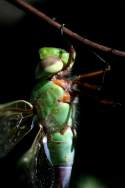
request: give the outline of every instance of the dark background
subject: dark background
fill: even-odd
[[[76,155],[73,171],[72,180],[77,180],[80,175],[90,175],[95,176],[103,182],[109,187],[118,187],[120,188],[125,186],[125,175],[124,171],[125,167],[125,159],[124,148],[125,144],[124,133],[124,82],[125,76],[124,72],[125,68],[125,59],[107,54],[97,51],[101,56],[109,62],[112,68],[110,73],[106,77],[104,86],[102,91],[96,95],[103,97],[107,97],[121,104],[121,106],[116,105],[116,107],[98,104],[92,97],[88,97],[80,96],[80,109]],[[14,7],[3,0],[1,0],[0,3],[0,81],[0,103],[20,99],[29,99],[32,88],[35,83],[34,72],[36,65],[39,59],[38,54],[39,47],[44,46],[49,46],[64,47],[65,45],[60,32],[43,21]],[[125,30],[124,26],[125,8],[123,1],[117,1],[113,2],[105,1],[84,1],[78,0],[73,2],[69,0],[67,4],[67,0],[59,1],[55,0],[51,1],[47,0],[41,1],[34,0],[33,2],[35,6],[42,10],[50,16],[56,18],[56,20],[63,24],[64,23],[67,27],[83,36],[107,46],[118,49],[125,50]],[[76,64],[74,68],[74,74],[78,74],[82,72],[90,71],[103,65],[89,50],[83,43],[68,38],[74,45],[77,52]],[[101,79],[97,80],[100,85]],[[84,90],[80,92],[84,95]]]

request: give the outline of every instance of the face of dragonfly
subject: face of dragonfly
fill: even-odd
[[[76,54],[75,51],[72,55],[72,57],[68,59],[67,63],[64,65],[62,70],[57,73],[57,77],[60,78],[66,77],[70,75],[71,71],[75,61]]]
[[[48,78],[54,75],[57,75],[59,77],[63,77],[69,74],[70,70],[71,70],[74,63],[75,56],[75,52],[73,56],[73,57],[69,63],[69,54],[68,52],[64,50],[59,48],[46,47],[39,49],[40,59],[41,60],[36,69],[36,79],[45,78],[45,77]]]

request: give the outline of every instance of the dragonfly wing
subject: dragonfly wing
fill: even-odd
[[[17,100],[8,103],[2,104],[0,106],[0,158],[1,158],[7,155],[22,138],[33,128],[32,118],[33,114],[33,108],[32,104],[24,100]]]

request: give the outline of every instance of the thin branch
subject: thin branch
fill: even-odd
[[[92,41],[79,35],[76,33],[65,27],[63,27],[63,32],[72,38],[73,38],[81,42],[86,45],[95,49],[97,49],[104,52],[115,55],[122,57],[125,57],[125,51],[122,51],[108,47]],[[54,27],[58,29],[60,29],[62,25],[59,23],[55,21],[41,11],[37,9],[28,3],[24,0],[14,0],[14,4],[15,2],[17,6],[18,6],[24,10],[29,12],[34,15],[35,15],[41,19],[47,22]]]

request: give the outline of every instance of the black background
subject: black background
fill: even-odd
[[[104,97],[109,97],[122,105],[120,106],[112,107],[110,106],[100,105],[92,98],[80,96],[80,115],[78,130],[78,137],[75,162],[73,170],[72,181],[73,181],[75,177],[76,181],[80,175],[93,175],[97,177],[109,187],[125,187],[125,175],[124,171],[125,167],[125,161],[124,148],[125,144],[124,133],[124,81],[125,59],[107,54],[97,51],[104,58],[109,62],[112,68],[111,72],[106,78],[104,86],[104,91],[100,94]],[[39,61],[38,52],[40,46],[52,46],[63,47],[64,43],[59,31],[53,28],[43,21],[31,15],[16,11],[11,6],[11,11],[1,0],[0,7],[0,60],[0,103],[18,99],[29,99],[32,88],[35,83],[34,72],[38,59]],[[55,0],[51,1],[38,1],[33,4],[38,7],[50,16],[56,18],[56,20],[63,24],[64,23],[69,28],[83,36],[100,43],[118,49],[125,50],[125,31],[124,27],[125,9],[123,1],[117,1],[113,2],[105,1],[84,1],[78,0],[73,2],[69,0],[68,3],[66,0],[60,1]],[[77,53],[76,64],[74,70],[74,74],[78,74],[86,71],[93,70],[99,66],[103,65],[82,43],[68,38],[73,43]]]

